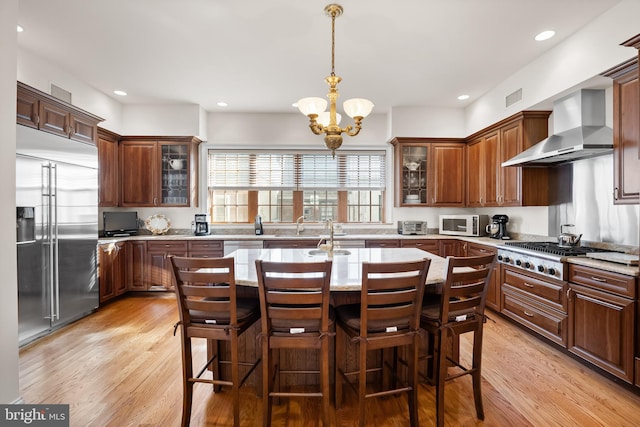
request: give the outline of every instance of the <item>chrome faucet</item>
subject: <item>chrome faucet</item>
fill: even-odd
[[[332,254],[334,246],[334,223],[332,218],[330,218],[326,220],[326,226],[328,227],[329,231],[329,237],[330,235],[329,242],[329,250]]]
[[[303,222],[305,218],[304,215],[302,215],[296,219],[296,235],[300,235],[300,233],[304,231]]]

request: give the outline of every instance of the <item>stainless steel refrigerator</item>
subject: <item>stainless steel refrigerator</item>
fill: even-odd
[[[98,189],[97,150],[95,146],[70,140],[17,124],[16,175],[16,238],[17,250],[19,337],[21,346],[95,310],[99,302],[97,275]]]

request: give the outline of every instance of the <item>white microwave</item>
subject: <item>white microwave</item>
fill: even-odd
[[[469,215],[455,214],[449,215],[439,215],[439,234],[447,235],[470,236],[482,236],[486,234],[486,227],[489,223],[489,215],[479,215],[471,214]]]

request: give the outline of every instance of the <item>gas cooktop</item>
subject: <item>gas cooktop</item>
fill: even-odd
[[[561,246],[557,243],[553,242],[505,242],[505,245],[511,247],[515,247],[523,249],[550,254],[557,255],[564,257],[571,256],[582,256],[592,252],[604,252],[607,250],[593,247],[577,246],[567,247]]]

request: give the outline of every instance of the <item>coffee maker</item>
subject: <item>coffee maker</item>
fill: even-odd
[[[486,226],[486,231],[491,238],[498,239],[507,240],[511,238],[508,235],[506,225],[509,221],[509,216],[502,214],[492,215],[492,219],[491,223]]]
[[[207,218],[207,214],[195,214],[194,231],[195,236],[202,236],[209,235],[209,224]]]

